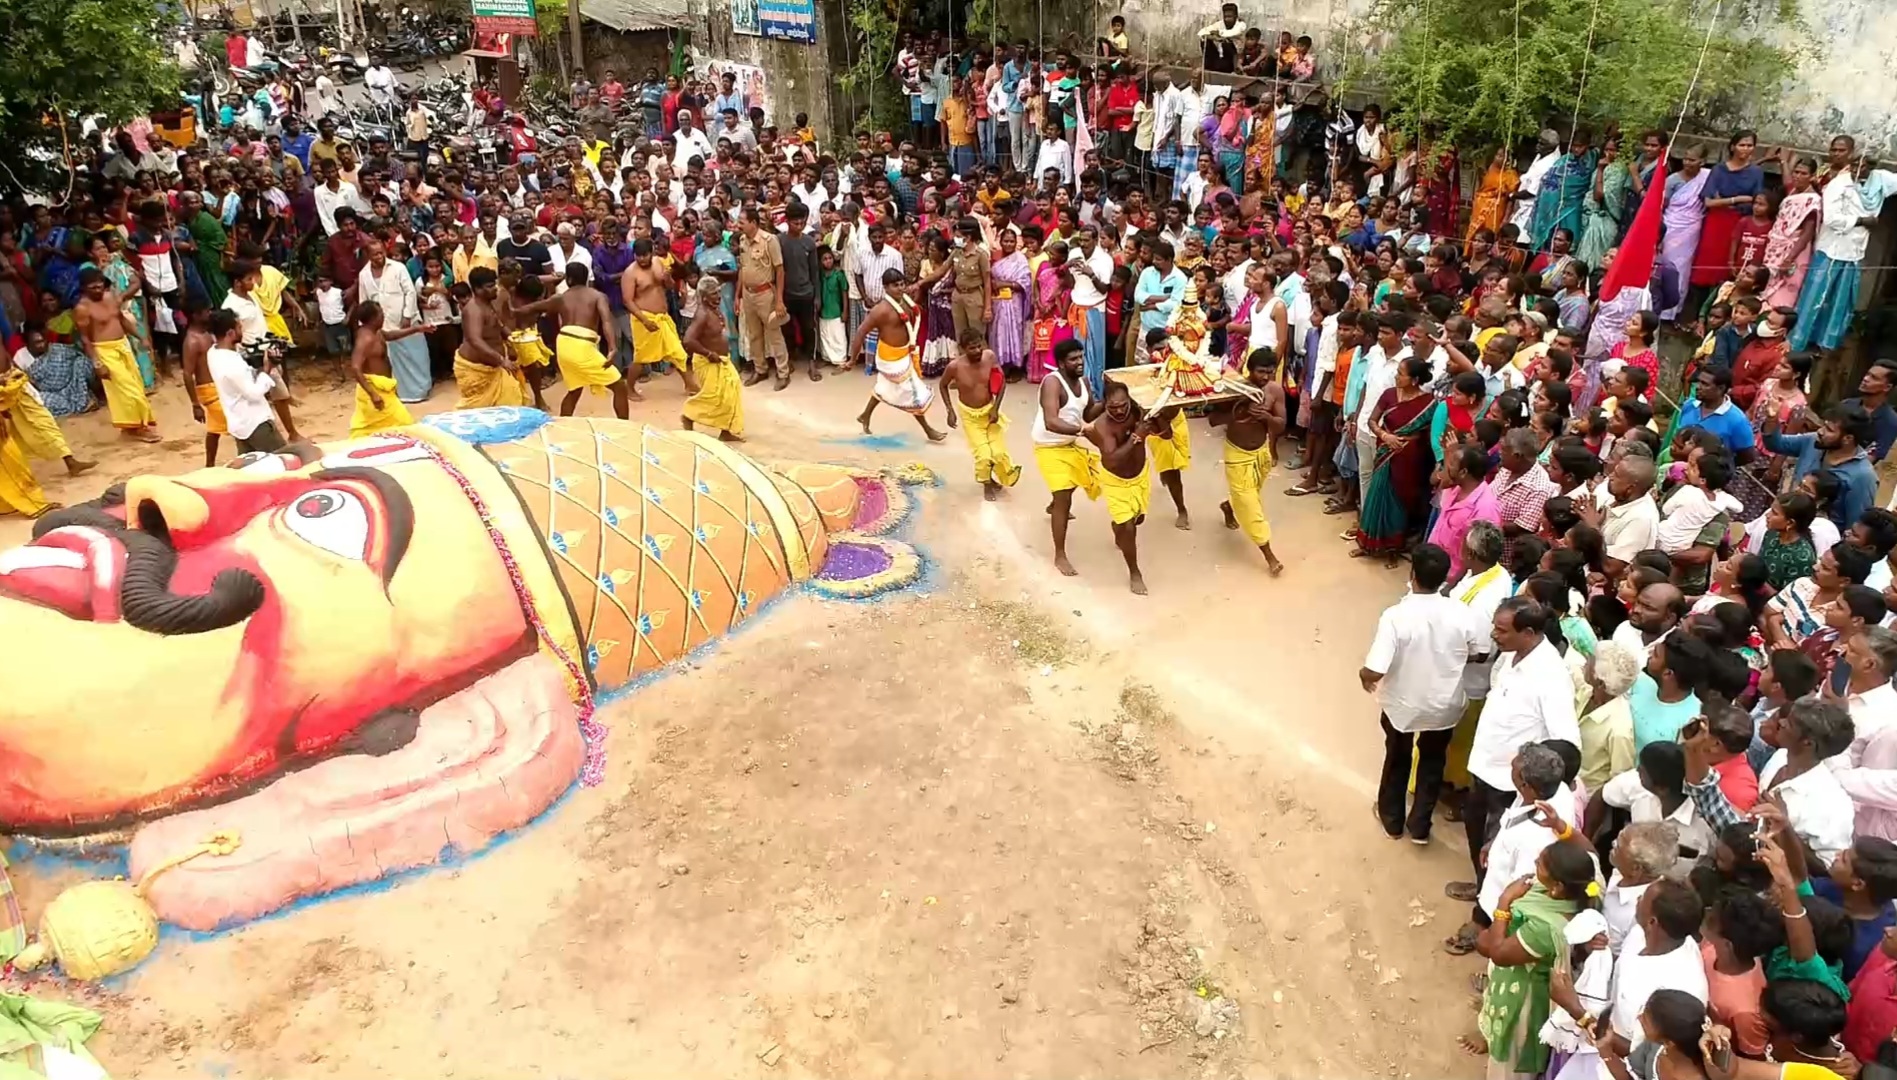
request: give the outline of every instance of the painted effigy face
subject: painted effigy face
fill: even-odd
[[[121,496],[46,515],[29,545],[0,554],[0,635],[7,673],[0,714],[0,830],[33,836],[92,833],[255,787],[300,760],[352,748],[372,720],[422,708],[533,649],[533,640],[505,568],[461,486],[421,445],[405,437],[385,436],[238,460],[235,467],[129,480]]]

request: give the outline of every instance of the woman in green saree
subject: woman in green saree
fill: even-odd
[[[1618,161],[1619,138],[1611,135],[1605,140],[1601,150],[1601,159],[1595,171],[1591,187],[1583,204],[1582,229],[1576,257],[1589,268],[1602,267],[1607,251],[1617,246],[1622,226],[1621,218],[1628,206],[1626,194],[1631,179],[1628,167]]]
[[[1365,489],[1354,557],[1383,556],[1391,566],[1403,550],[1410,531],[1425,524],[1431,492],[1430,476],[1437,457],[1428,437],[1433,416],[1442,404],[1423,388],[1433,374],[1428,360],[1413,356],[1397,367],[1395,386],[1365,408],[1371,409],[1371,428],[1379,444],[1374,467]]]
[[[1550,1050],[1538,1036],[1550,1013],[1549,976],[1568,948],[1565,936],[1567,920],[1580,909],[1598,907],[1600,889],[1586,843],[1573,835],[1572,829],[1542,805],[1558,835],[1571,837],[1548,845],[1537,859],[1534,876],[1522,878],[1505,889],[1489,924],[1476,936],[1476,952],[1490,961],[1476,1036],[1460,1040],[1465,1050],[1488,1057],[1488,1080],[1536,1077],[1548,1067]]]
[[[229,291],[229,282],[225,272],[229,249],[228,236],[218,219],[204,209],[201,199],[195,193],[187,192],[181,198],[184,211],[184,224],[194,243],[193,258],[208,295],[210,306],[219,308]]]

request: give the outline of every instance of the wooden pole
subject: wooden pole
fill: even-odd
[[[571,45],[573,66],[576,77],[585,77],[585,66],[582,42],[582,28],[583,20],[579,0],[567,0],[569,29],[572,41]]]

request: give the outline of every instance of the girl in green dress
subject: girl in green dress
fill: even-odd
[[[1758,553],[1766,564],[1768,581],[1774,590],[1782,590],[1800,578],[1810,576],[1816,564],[1817,554],[1809,527],[1816,515],[1816,501],[1805,492],[1796,490],[1777,497],[1764,516],[1764,531]]]
[[[1465,1050],[1488,1057],[1488,1078],[1537,1076],[1547,1068],[1550,1050],[1538,1036],[1550,1013],[1549,975],[1568,948],[1565,935],[1568,918],[1583,908],[1598,907],[1600,889],[1587,845],[1544,804],[1539,804],[1556,836],[1568,837],[1549,845],[1537,859],[1534,876],[1521,879],[1506,888],[1494,911],[1492,921],[1476,938],[1476,951],[1490,962],[1476,1036],[1461,1039]]]

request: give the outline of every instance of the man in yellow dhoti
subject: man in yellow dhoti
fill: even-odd
[[[396,395],[396,384],[387,354],[387,341],[433,330],[427,324],[386,331],[381,306],[376,301],[364,301],[352,313],[350,319],[354,340],[350,367],[357,385],[349,434],[353,438],[413,423],[413,416]]]
[[[1284,397],[1275,380],[1275,359],[1268,348],[1253,351],[1247,365],[1247,382],[1259,390],[1259,398],[1221,406],[1210,415],[1210,424],[1227,428],[1222,457],[1228,485],[1228,500],[1221,504],[1227,529],[1240,530],[1261,550],[1274,577],[1285,568],[1270,546],[1271,530],[1262,505],[1262,486],[1274,463],[1269,442],[1282,432],[1286,421]]]
[[[6,415],[0,415],[0,507],[30,518],[37,518],[53,507],[34,477],[15,434],[14,425]]]
[[[1184,501],[1182,475],[1191,462],[1190,436],[1186,418],[1181,407],[1173,406],[1154,414],[1148,422],[1153,430],[1167,433],[1149,435],[1146,440],[1152,468],[1173,500],[1177,513],[1175,527],[1184,530],[1190,530],[1190,519]]]
[[[49,461],[63,461],[70,475],[79,475],[95,467],[96,463],[75,458],[57,422],[24,372],[12,367],[9,360],[0,355],[0,414],[5,416],[22,451],[29,457]]]
[[[123,309],[121,296],[107,286],[101,271],[89,266],[79,274],[81,295],[73,310],[74,322],[102,383],[112,422],[125,435],[150,444],[161,441],[128,334],[138,332]]]
[[[1100,449],[1099,483],[1108,509],[1115,543],[1124,557],[1130,576],[1129,588],[1135,595],[1146,595],[1147,588],[1137,561],[1137,528],[1144,521],[1151,494],[1151,473],[1145,439],[1152,433],[1151,421],[1139,410],[1124,382],[1109,382],[1100,413],[1083,427],[1083,434]]]
[[[1051,493],[1049,508],[1055,566],[1063,575],[1075,576],[1078,572],[1067,559],[1065,544],[1074,490],[1084,491],[1090,500],[1100,496],[1099,457],[1077,442],[1091,404],[1090,393],[1084,377],[1084,344],[1070,338],[1054,345],[1055,370],[1042,380],[1031,432],[1036,464]]]
[[[975,480],[984,486],[984,499],[996,502],[1003,488],[1015,486],[1023,469],[1012,462],[1005,443],[1006,420],[1000,411],[1006,385],[995,352],[988,348],[983,334],[973,329],[963,334],[961,352],[948,366],[940,381],[939,392],[947,404],[947,426],[962,427],[974,460]]]
[[[689,431],[698,423],[718,430],[723,441],[743,441],[742,380],[724,350],[726,343],[726,325],[720,308],[721,282],[707,274],[701,278],[698,287],[699,314],[687,328],[683,346],[689,350],[691,367],[699,382],[699,389],[684,403],[680,426]]]
[[[620,420],[629,418],[630,383],[606,357],[616,350],[616,334],[610,309],[604,294],[589,286],[591,267],[577,261],[568,264],[565,274],[567,290],[557,298],[562,324],[556,342],[555,359],[568,392],[562,401],[559,415],[573,415],[582,389],[590,389],[596,394],[609,390],[613,395],[615,413]]]
[[[654,259],[652,241],[648,238],[639,238],[633,245],[634,261],[621,278],[621,295],[628,312],[634,364],[641,368],[666,362],[684,363],[687,351],[667,308],[667,291],[670,285],[670,276]],[[727,349],[720,345],[715,354],[723,354]],[[719,303],[721,295],[712,301]]]
[[[496,272],[485,267],[476,267],[470,273],[469,283],[473,296],[463,309],[463,341],[455,356],[454,375],[459,395],[457,409],[526,405],[527,393],[519,374],[520,370],[505,340],[502,317],[497,307],[498,289]]]

